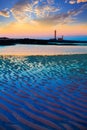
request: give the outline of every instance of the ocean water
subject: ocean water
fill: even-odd
[[[57,39],[58,38],[62,37],[62,35],[64,36],[64,40],[74,40],[83,41],[87,41],[87,35],[70,35],[72,36],[68,35],[65,35],[61,34],[61,35],[57,35]],[[52,36],[47,37],[49,36],[45,37],[38,37],[40,39],[52,39],[54,37]],[[37,39],[37,37],[35,38]]]
[[[74,55],[40,56],[0,56],[0,130],[87,130],[87,54],[76,54],[78,55]]]
[[[64,39],[67,40],[76,40],[79,41],[77,40],[82,41],[87,41],[87,36],[64,36]]]

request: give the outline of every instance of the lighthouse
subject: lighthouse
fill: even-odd
[[[54,32],[54,38],[56,41],[56,29]]]

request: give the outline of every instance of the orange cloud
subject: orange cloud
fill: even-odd
[[[87,2],[87,0],[70,0],[69,3],[72,4],[84,2]]]
[[[87,2],[87,0],[77,0],[77,3],[83,2]]]

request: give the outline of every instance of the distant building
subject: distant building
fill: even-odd
[[[63,41],[63,36],[59,38],[58,37],[58,41]]]
[[[64,39],[62,34],[62,37],[59,37],[57,40],[57,32],[58,31],[54,30],[54,38],[48,40],[57,41],[58,40],[59,41],[63,41]]]

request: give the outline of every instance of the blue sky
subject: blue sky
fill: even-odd
[[[4,26],[8,26],[8,24],[17,23],[15,24],[20,23],[26,24],[26,23],[32,26],[36,26],[38,30],[38,26],[35,25],[45,26],[49,26],[52,27],[62,25],[68,25],[70,26],[75,25],[75,26],[79,24],[79,25],[83,26],[84,24],[87,28],[87,0],[13,0],[15,1],[9,0],[0,0],[0,27],[2,28]],[[30,24],[33,23],[34,25]]]
[[[30,17],[29,21],[33,21],[31,20],[33,19],[37,21],[38,19],[38,21],[40,20],[44,22],[43,20],[46,18],[49,20],[50,19],[50,15],[52,14],[54,19],[56,20],[57,19],[56,17],[57,15],[62,18],[62,17],[67,18],[71,16],[72,18],[76,19],[76,23],[78,20],[79,24],[80,22],[87,23],[87,0],[61,0],[62,1],[58,0],[14,0],[15,1],[9,0],[0,0],[0,21],[2,22],[4,21],[9,22],[13,20],[13,21],[18,20],[22,19],[21,18],[21,11],[23,14],[25,19],[29,19],[27,18]],[[29,6],[32,6],[33,10],[31,11]],[[68,17],[68,12],[71,12],[69,16]],[[38,13],[35,12],[37,9]],[[43,12],[41,15],[40,12]],[[74,12],[74,15],[71,13]],[[43,13],[43,17],[41,16]],[[65,15],[67,16],[64,17],[64,15]],[[36,3],[34,2],[36,1]],[[79,3],[77,2],[79,1]],[[27,13],[27,17],[26,15]],[[63,16],[61,16],[62,14]],[[28,9],[25,9],[26,8]],[[17,14],[18,13],[20,14]],[[47,13],[49,14],[46,14]]]

